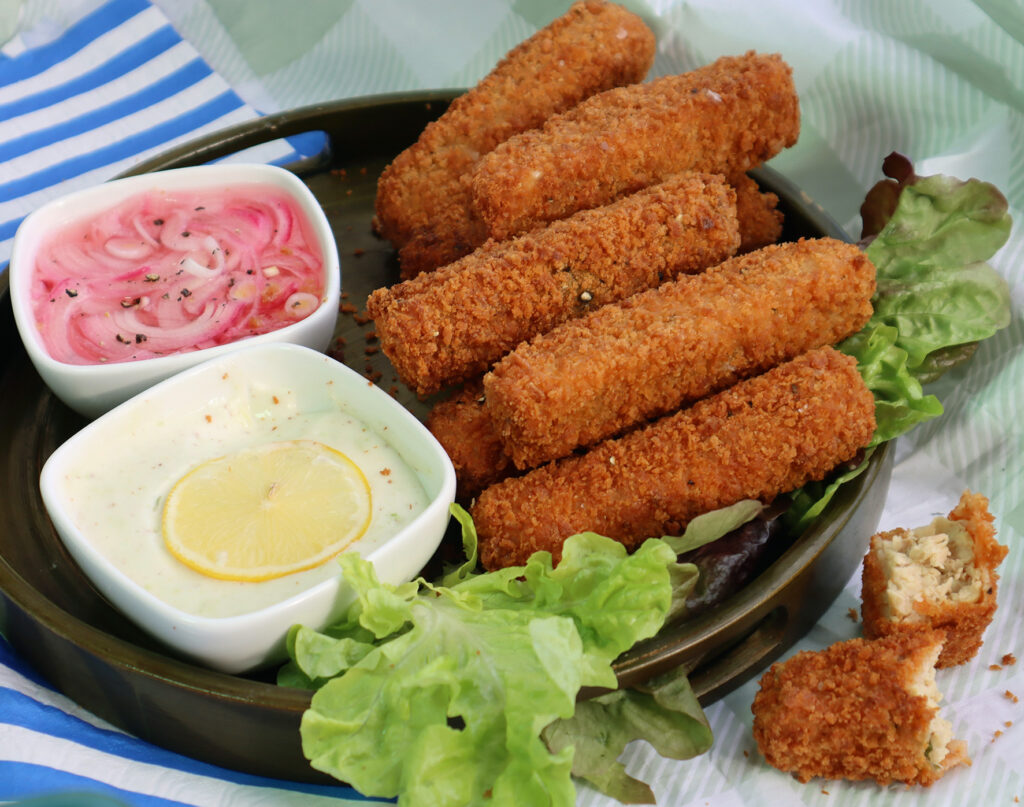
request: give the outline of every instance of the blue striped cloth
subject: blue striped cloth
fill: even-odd
[[[109,0],[51,41],[35,47],[27,47],[22,35],[0,50],[0,272],[9,260],[12,238],[22,218],[42,204],[65,193],[104,181],[177,143],[254,118],[256,114],[173,28],[162,11],[145,0]],[[284,163],[317,151],[323,140],[315,135],[258,146],[232,159]]]
[[[0,50],[0,272],[5,268],[18,224],[32,210],[64,193],[104,181],[176,143],[250,119],[257,115],[171,26],[162,12],[145,0],[110,0],[45,44],[29,48],[23,35]],[[294,805],[298,807],[372,803],[347,786],[317,786],[275,781],[222,769],[150,745],[89,714],[41,679],[0,635],[0,802],[27,800],[32,806],[97,807],[104,805]],[[243,159],[282,163],[317,152],[322,145],[322,135],[266,144],[246,152]]]
[[[223,769],[158,748],[129,735],[90,714],[53,689],[18,656],[8,643],[0,636],[0,801],[35,799],[48,796],[54,805],[100,804],[111,798],[115,803],[153,807],[168,805],[247,805],[287,805],[297,807],[336,807],[347,804],[363,807],[381,802],[366,799],[349,787],[313,785],[276,781]]]

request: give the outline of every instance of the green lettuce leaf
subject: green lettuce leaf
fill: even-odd
[[[992,184],[973,179],[966,181],[939,175],[920,178],[907,158],[893,152],[882,164],[887,177],[870,190],[861,209],[865,251],[877,269],[877,290],[872,300],[874,313],[862,331],[839,344],[838,349],[857,359],[859,372],[875,398],[876,429],[869,445],[870,449],[942,414],[943,407],[936,396],[924,393],[922,386],[970,358],[979,342],[1010,323],[1010,295],[1006,281],[985,263],[1008,240],[1011,224],[1006,198]],[[806,528],[823,510],[842,484],[860,474],[863,463],[857,469],[844,471],[824,482],[810,484],[790,495],[792,503],[785,520],[797,531]]]
[[[572,717],[581,686],[614,687],[617,683],[610,663],[627,648],[657,632],[669,611],[677,556],[665,542],[652,538],[630,555],[620,543],[591,533],[568,538],[560,565],[553,569],[549,553],[535,553],[525,566],[481,574],[468,573],[452,587],[433,585],[421,579],[398,587],[379,583],[370,565],[354,554],[341,555],[342,574],[355,588],[356,598],[341,624],[321,633],[298,627],[290,636],[289,680],[306,680],[320,684],[301,723],[303,750],[315,768],[326,771],[371,796],[399,796],[399,804],[568,805],[574,803],[570,748],[550,751],[540,738],[542,729],[557,719]]]
[[[460,505],[453,503],[449,509],[451,514],[456,520],[460,524],[465,561],[457,567],[447,572],[442,579],[441,584],[447,587],[453,586],[475,575],[478,564],[478,538],[474,523],[468,512]]]
[[[863,460],[847,470],[826,480],[810,483],[790,495],[792,503],[784,515],[786,525],[794,535],[798,535],[819,517],[842,485],[856,478],[867,468],[868,462],[875,449],[869,448],[865,453]]]
[[[629,741],[646,740],[664,757],[681,760],[689,759],[704,753],[712,746],[713,736],[709,724],[689,683],[686,669],[678,668],[631,689],[615,691],[578,704],[572,717],[556,721],[544,729],[543,738],[549,748],[556,753],[571,747],[575,749],[572,766],[573,775],[586,780],[602,792],[626,804],[655,804],[655,799],[649,785],[628,775],[619,759]]]
[[[907,159],[891,154],[882,167],[891,178],[880,183],[868,193],[862,212],[865,233],[876,232],[867,243],[866,253],[877,269],[877,290],[873,300],[874,314],[862,332],[846,343],[847,351],[861,359],[861,349],[871,350],[875,360],[881,359],[880,332],[895,349],[880,362],[862,364],[872,371],[871,382],[881,383],[891,394],[893,385],[903,386],[905,381],[887,377],[886,367],[895,375],[907,374],[926,384],[971,355],[974,343],[991,336],[1010,322],[1010,296],[1006,281],[985,262],[1006,243],[1012,224],[1006,199],[992,184],[973,179],[965,181],[940,175],[918,178]],[[921,421],[912,418],[904,423],[907,429]],[[881,397],[891,403],[892,394]],[[883,325],[894,332],[879,331]]]
[[[896,327],[877,325],[869,330],[864,330],[838,345],[838,349],[857,359],[859,372],[875,398],[876,429],[868,447],[874,446],[903,434],[917,424],[939,416],[944,411],[936,396],[924,394],[920,381],[911,372],[906,351],[896,345],[900,334]]]
[[[712,511],[698,516],[689,522],[682,536],[664,536],[663,540],[670,545],[677,554],[682,554],[714,541],[746,523],[763,512],[766,506],[756,500],[746,499],[729,506]]]

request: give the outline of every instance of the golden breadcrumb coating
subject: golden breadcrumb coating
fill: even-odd
[[[799,130],[798,101],[789,66],[777,55],[748,54],[721,58],[712,64],[684,74],[659,78],[647,83],[618,88],[595,95],[567,111],[549,118],[541,128],[515,135],[484,156],[475,167],[471,181],[475,207],[492,237],[503,239],[580,210],[598,206],[622,195],[658,182],[672,174],[687,170],[708,171],[733,176],[743,173],[796,142]]]
[[[468,383],[449,399],[435,405],[429,413],[426,424],[451,459],[456,472],[457,484],[456,498],[460,501],[469,501],[485,488],[514,472],[511,458],[505,453],[500,439],[494,430],[483,403],[483,389],[480,378]]]
[[[992,620],[997,607],[997,568],[1009,549],[997,542],[987,498],[982,494],[965,491],[947,519],[937,518],[930,525],[912,530],[898,529],[873,535],[862,568],[862,610],[865,636],[871,638],[909,631],[940,629],[946,634],[946,640],[937,664],[941,668],[961,664],[973,658],[982,644],[982,635]]]
[[[857,780],[873,779],[881,785],[899,782],[929,786],[954,765],[970,764],[965,743],[951,739],[951,726],[937,715],[940,696],[934,682],[934,663],[941,649],[943,633],[925,631],[895,635],[877,640],[854,639],[838,643],[820,652],[805,651],[771,667],[764,675],[752,705],[754,738],[769,765],[794,774],[804,783],[814,777]]]
[[[442,117],[427,126],[415,144],[401,153],[384,171],[377,186],[376,223],[379,233],[400,248],[411,246],[402,256],[403,276],[411,277],[423,269],[433,269],[469,252],[486,239],[486,230],[472,212],[470,189],[460,180],[481,157],[510,136],[538,126],[551,115],[570,108],[594,93],[643,80],[653,62],[655,37],[640,18],[617,5],[599,0],[584,0],[510,51],[478,85],[454,100]]]
[[[536,231],[505,242],[489,242],[475,252],[444,268],[370,294],[366,309],[375,322],[381,346],[404,382],[421,394],[429,394],[445,386],[478,376],[521,342],[602,305],[622,299],[681,274],[700,271],[731,256],[739,245],[734,191],[719,174],[681,174],[604,207],[585,211]]]
[[[698,275],[688,275],[564,323],[511,351],[484,378],[486,407],[508,454],[520,469],[531,468],[665,414],[816,347],[834,344],[860,330],[871,316],[876,270],[860,248],[834,239],[824,238],[774,245],[729,260]]]
[[[524,563],[534,551],[549,550],[558,562],[563,541],[572,534],[588,530],[617,539],[632,549],[648,537],[681,533],[696,515],[749,498],[766,500],[824,476],[838,464],[850,459],[868,442],[875,429],[874,399],[857,371],[855,360],[827,347],[807,353],[760,376],[739,383],[686,409],[619,438],[599,443],[584,454],[555,461],[516,478],[505,479],[483,491],[470,511],[478,531],[481,561],[489,569]]]

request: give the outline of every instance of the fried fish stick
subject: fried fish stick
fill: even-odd
[[[485,488],[514,472],[514,467],[491,423],[490,418],[484,407],[482,383],[477,379],[469,383],[451,398],[435,405],[429,413],[426,425],[450,457],[456,472],[457,485],[456,498],[460,501],[468,501]]]
[[[566,13],[510,51],[494,69],[472,89],[455,99],[441,118],[427,126],[416,143],[399,155],[384,171],[378,183],[376,223],[379,233],[400,248],[416,239],[404,256],[403,275],[414,276],[420,268],[433,268],[468,253],[486,239],[486,228],[473,216],[469,188],[459,181],[478,159],[512,135],[540,125],[549,116],[572,107],[594,93],[643,80],[653,61],[655,43],[653,34],[638,16],[604,0],[576,2]]]
[[[731,256],[739,246],[734,191],[719,174],[682,174],[602,208],[587,211],[507,242],[490,242],[476,252],[439,270],[372,293],[367,302],[367,311],[375,321],[382,348],[405,383],[421,394],[429,394],[447,385],[478,376],[519,343],[590,310],[657,285],[680,274],[698,272]]]
[[[943,632],[929,629],[916,634],[899,635],[872,641],[857,639],[839,642],[821,651],[804,651],[772,667],[764,675],[752,705],[754,738],[766,761],[778,769],[793,773],[801,783],[818,776],[827,779],[874,780],[882,786],[895,782],[930,786],[955,765],[970,764],[965,741],[953,739],[952,724],[938,713],[941,696],[935,677],[936,660],[943,645]]]
[[[744,173],[729,179],[737,194],[737,216],[741,241],[738,252],[743,253],[752,251],[777,242],[782,233],[783,223],[783,213],[777,209],[778,197],[775,193],[763,193],[755,181]]]
[[[489,569],[524,563],[533,551],[548,550],[558,561],[564,539],[578,532],[593,531],[616,539],[633,549],[648,537],[681,533],[695,516],[748,498],[766,500],[823,477],[837,465],[852,458],[869,441],[875,429],[874,398],[857,371],[855,360],[828,347],[815,350],[619,438],[602,442],[585,453],[554,461],[522,476],[507,479],[482,491],[471,511],[479,536],[481,561]]]
[[[872,315],[871,299],[875,289],[875,267],[858,247],[828,237],[774,245],[729,260],[699,275],[685,276],[563,324],[510,352],[484,378],[486,407],[506,449],[519,469],[534,467],[659,416],[816,347],[833,344],[859,331]]]
[[[738,57],[723,57],[712,64],[690,72],[599,93],[566,112],[550,117],[543,127],[515,135],[483,157],[474,169],[472,180],[474,204],[493,238],[505,238],[583,209],[605,204],[616,197],[662,180],[668,175],[686,170],[709,171],[731,176],[743,173],[796,142],[799,129],[798,101],[789,66],[776,55],[748,54]]]

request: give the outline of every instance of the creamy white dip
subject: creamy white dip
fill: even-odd
[[[182,564],[165,547],[160,528],[164,500],[177,480],[201,462],[264,443],[302,439],[319,441],[345,454],[360,467],[371,487],[372,517],[366,533],[346,550],[367,554],[423,512],[429,501],[416,475],[384,438],[355,417],[337,409],[303,412],[296,406],[296,394],[288,389],[258,389],[225,381],[224,396],[175,418],[175,422],[146,423],[140,418],[125,419],[122,439],[105,446],[105,452],[87,467],[74,468],[61,480],[68,513],[94,547],[127,576],[161,600],[185,612],[205,617],[226,617],[254,611],[285,600],[338,573],[334,558],[312,569],[261,582],[241,582],[213,579]]]

